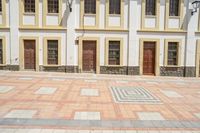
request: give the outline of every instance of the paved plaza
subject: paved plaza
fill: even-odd
[[[18,72],[0,71],[0,133],[193,133],[200,133],[200,78],[159,77],[147,76],[134,76],[112,75],[78,74],[55,73],[45,72]]]

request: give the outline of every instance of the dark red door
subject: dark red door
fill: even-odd
[[[33,40],[25,40],[24,43],[24,68],[27,69],[35,69],[35,64],[36,66],[35,62],[36,60],[35,51],[35,41]]]
[[[96,41],[83,41],[83,56],[82,61],[83,65],[82,68],[84,72],[95,72],[96,70]]]
[[[155,42],[145,42],[144,45],[143,61],[143,74],[146,75],[155,75]]]

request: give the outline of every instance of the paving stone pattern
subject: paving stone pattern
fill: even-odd
[[[156,104],[160,104],[160,100],[154,96],[147,90],[143,88],[139,87],[111,87],[111,91],[114,99],[116,102],[123,103],[143,103]]]

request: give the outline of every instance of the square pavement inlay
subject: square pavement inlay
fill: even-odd
[[[84,81],[90,83],[94,83],[98,81],[96,80],[84,80]]]
[[[114,97],[115,102],[120,103],[137,103],[154,104],[161,104],[160,100],[154,96],[147,90],[141,87],[111,87],[110,89],[112,93],[113,99]]]
[[[161,90],[162,93],[168,97],[175,98],[179,98],[183,97],[183,96],[174,91],[168,90]]]
[[[161,114],[157,112],[138,112],[137,114],[140,120],[165,120]]]
[[[120,81],[116,81],[116,83],[121,84],[127,84],[129,82],[125,80],[118,80]]]
[[[57,89],[58,88],[46,87],[41,87],[34,93],[37,94],[46,94],[47,95],[54,94]]]
[[[9,113],[4,116],[4,118],[31,118],[38,112],[35,110],[11,110]]]
[[[99,96],[99,92],[98,89],[81,89],[81,96]]]
[[[19,78],[19,80],[32,80],[34,78],[25,77],[21,77],[23,78]]]
[[[195,115],[199,120],[200,118],[200,113],[195,113]]]
[[[74,119],[77,120],[101,120],[100,113],[101,112],[75,112]]]
[[[0,86],[0,93],[6,93],[13,89],[15,87],[13,86]]]

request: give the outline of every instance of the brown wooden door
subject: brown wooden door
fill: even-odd
[[[82,61],[83,65],[82,68],[84,72],[95,72],[96,70],[96,41],[83,41],[83,54]]]
[[[155,42],[145,42],[144,45],[143,61],[143,74],[146,75],[155,75]]]
[[[35,41],[33,40],[25,40],[24,43],[24,68],[27,69],[35,69],[35,64],[36,66],[35,62],[36,60],[35,53]]]

